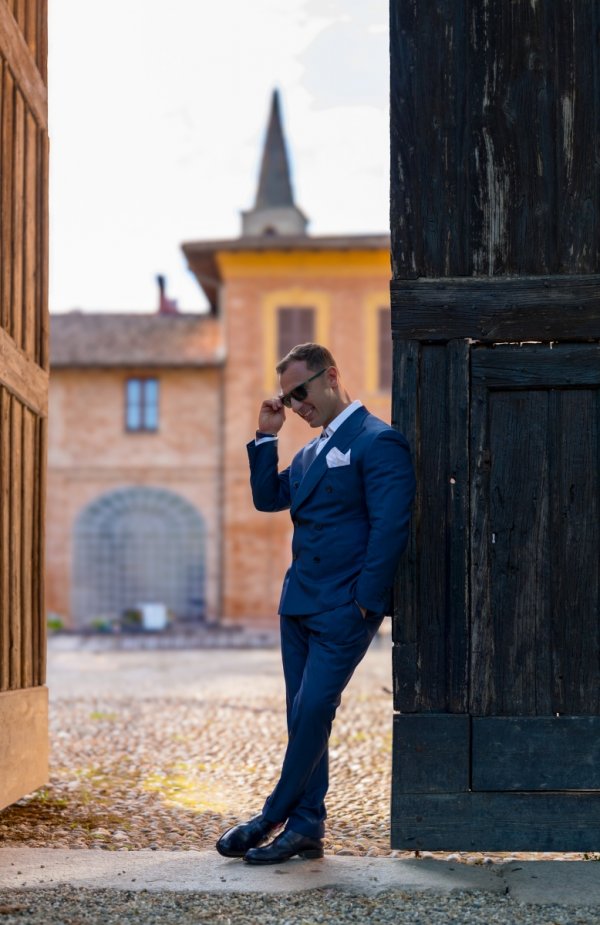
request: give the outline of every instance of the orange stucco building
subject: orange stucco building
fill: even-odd
[[[240,238],[186,243],[182,248],[211,306],[206,316],[179,315],[163,297],[158,315],[117,316],[76,313],[53,317],[48,508],[48,606],[74,624],[88,625],[105,598],[107,616],[146,600],[163,600],[178,617],[258,625],[275,622],[281,580],[288,563],[291,527],[288,513],[266,514],[254,511],[250,497],[245,443],[254,436],[260,401],[277,390],[274,366],[293,344],[313,340],[328,344],[338,362],[351,395],[362,399],[372,412],[390,420],[391,343],[389,301],[389,238],[385,235],[309,236],[306,218],[294,202],[277,95],[273,95],[255,206],[243,214]],[[278,442],[282,465],[312,435],[301,421],[290,415]],[[187,592],[182,592],[183,572],[161,560],[160,549],[174,545],[192,577]],[[188,520],[169,519],[168,508],[181,502],[189,506]],[[150,428],[137,428],[145,401],[149,407]],[[189,544],[177,539],[178,530],[188,530]],[[119,523],[111,528],[111,511]]]

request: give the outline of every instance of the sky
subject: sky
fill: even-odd
[[[168,294],[184,312],[205,309],[204,295],[188,270],[180,246],[183,241],[238,237],[241,225],[240,212],[253,206],[272,89],[280,89],[296,202],[310,219],[309,234],[385,232],[388,228],[389,131],[388,126],[388,1],[380,0],[168,0],[51,0],[49,10],[50,234],[50,311],[154,311],[158,305],[156,274],[166,274]]]

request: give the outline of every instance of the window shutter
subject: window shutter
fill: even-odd
[[[380,390],[387,390],[391,388],[392,382],[392,346],[391,323],[391,310],[388,308],[380,308],[378,314],[378,347],[379,369],[378,386]]]
[[[277,336],[278,358],[282,358],[296,345],[314,341],[315,331],[315,312],[313,308],[307,307],[283,307],[278,309],[277,318]]]

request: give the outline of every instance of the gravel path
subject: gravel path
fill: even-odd
[[[47,925],[85,925],[89,923],[120,925],[124,922],[143,925],[274,925],[315,925],[321,923],[352,925],[366,923],[404,925],[598,925],[598,909],[584,908],[567,910],[558,906],[532,906],[473,892],[456,892],[449,894],[409,894],[396,890],[369,896],[329,888],[290,894],[233,894],[226,897],[208,893],[149,893],[63,888],[60,892],[52,890],[28,891],[0,891],[0,915],[4,925],[22,925],[27,922]]]
[[[277,779],[286,739],[280,659],[277,650],[200,650],[181,652],[50,653],[48,678],[51,694],[51,767],[49,785],[0,813],[0,844],[43,847],[101,847],[109,850],[146,848],[211,849],[222,830],[257,811]],[[331,781],[326,851],[342,855],[405,855],[389,850],[389,807],[391,755],[390,643],[385,637],[377,640],[353,678],[337,716],[331,742]],[[559,856],[526,854],[488,856],[462,853],[451,857],[479,865],[513,857],[528,859]],[[570,854],[563,858],[584,859],[583,854]]]

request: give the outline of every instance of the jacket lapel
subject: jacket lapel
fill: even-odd
[[[301,481],[290,510],[292,516],[296,510],[311,493],[327,470],[326,456],[332,448],[337,447],[344,453],[362,429],[364,420],[368,413],[367,409],[363,406],[351,414],[334,433],[306,471]]]

